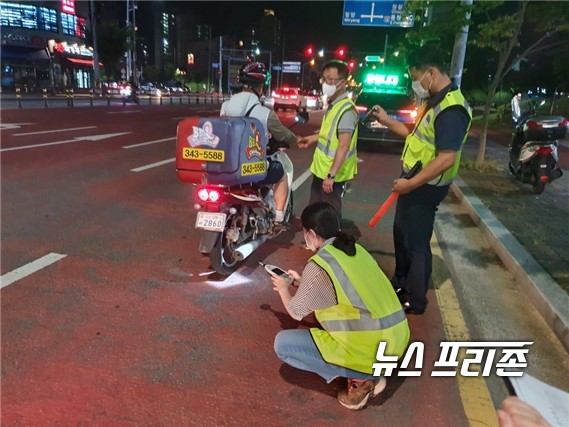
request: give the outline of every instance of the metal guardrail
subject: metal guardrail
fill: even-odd
[[[201,104],[206,105],[221,105],[224,101],[228,100],[230,96],[226,94],[191,93],[167,94],[160,96],[153,96],[149,94],[143,95],[139,95],[135,98],[127,98],[117,94],[95,94],[92,90],[86,94],[77,94],[71,89],[67,90],[63,93],[55,94],[48,94],[48,89],[43,89],[41,94],[27,94],[23,97],[20,89],[16,87],[15,96],[15,100],[17,108],[24,108],[26,103],[31,102],[38,102],[43,103],[43,108],[67,106],[70,107],[75,107],[78,101],[86,101],[92,106],[98,106],[105,105],[109,106],[119,104],[124,105],[134,103],[141,105],[172,105],[176,104],[181,105],[197,105]],[[6,94],[2,94],[3,102],[10,102],[6,98]],[[80,103],[84,106],[85,102]]]

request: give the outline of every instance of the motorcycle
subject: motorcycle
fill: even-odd
[[[216,173],[222,163],[208,162],[209,173],[203,173],[204,166],[198,171],[200,183],[196,182],[196,171],[183,170],[182,162],[178,162],[178,156],[184,157],[186,152],[177,150],[177,165],[178,175],[182,181],[194,183],[195,208],[197,212],[195,228],[202,233],[198,251],[208,255],[213,269],[219,274],[227,276],[234,272],[243,262],[248,257],[267,240],[280,234],[275,225],[276,210],[272,187],[252,182],[244,182],[242,177],[253,177],[257,171],[266,170],[266,159],[270,161],[279,161],[283,166],[287,179],[289,191],[286,201],[284,223],[288,223],[291,219],[293,210],[292,182],[293,178],[293,163],[283,150],[289,149],[291,144],[270,140],[266,148],[266,157],[259,156],[260,161],[250,163],[242,162],[249,157],[241,158],[237,169],[240,170],[241,180],[236,182],[233,175],[228,175],[224,178]],[[195,149],[188,149],[184,143],[185,137],[180,138],[180,124],[178,130],[178,143],[190,156],[217,157],[221,159],[221,153],[194,153]],[[309,117],[307,113],[298,113],[291,128],[298,123],[306,123]],[[248,145],[245,151],[255,145],[253,137],[248,136]],[[223,162],[231,163],[230,154],[226,149]],[[210,135],[215,135],[218,131],[212,131]],[[205,121],[203,131],[207,132]],[[257,119],[247,119],[255,123]],[[215,118],[211,126],[215,127]],[[192,126],[196,135],[196,127]]]
[[[139,100],[138,93],[139,91],[137,87],[128,83],[124,84],[119,87],[119,93],[123,101],[123,104],[127,102],[133,102],[137,104],[139,104]]]
[[[557,167],[558,157],[558,140],[564,138],[569,124],[568,120],[561,116],[541,115],[536,112],[537,107],[544,104],[545,100],[528,99],[517,94],[512,100],[512,117],[515,127],[509,147],[509,168],[514,177],[523,183],[531,183],[534,194],[540,194],[545,190],[545,185],[562,176],[563,171]]]

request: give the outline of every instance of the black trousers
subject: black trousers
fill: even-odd
[[[449,185],[439,187],[428,185],[424,185],[407,194],[399,196],[397,203],[393,231],[396,263],[395,274],[395,279],[398,285],[407,291],[407,299],[413,308],[419,310],[424,309],[428,302],[426,296],[432,271],[432,256],[430,244],[437,208],[448,193]]]
[[[345,190],[345,186],[346,182],[334,182],[333,187],[333,191],[330,193],[325,193],[322,188],[323,180],[313,175],[313,179],[311,184],[309,204],[319,201],[324,201],[329,203],[335,208],[338,215],[338,220],[341,225],[341,220],[342,198]]]

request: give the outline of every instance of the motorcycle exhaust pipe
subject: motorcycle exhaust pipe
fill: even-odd
[[[257,239],[253,241],[247,243],[241,246],[234,250],[233,255],[234,259],[238,261],[242,261],[249,256],[261,245],[267,240],[268,236],[266,235],[262,235]]]

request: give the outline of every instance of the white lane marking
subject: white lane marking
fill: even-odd
[[[63,129],[59,129],[47,131],[43,131],[33,132],[14,134],[13,136],[22,136],[33,135],[51,133],[80,130],[97,128],[97,126],[88,126],[86,127],[71,128]]]
[[[17,129],[24,125],[30,125],[35,123],[0,123],[0,130],[4,130]]]
[[[138,113],[143,112],[140,110],[129,110],[125,111],[113,112],[109,112],[106,114],[123,114]]]
[[[156,167],[171,163],[175,161],[175,158],[170,158],[172,159],[169,159],[147,165],[132,169],[129,171],[135,172],[139,172]]]
[[[12,271],[0,276],[0,288],[3,288],[7,286],[50,265],[67,256],[64,254],[50,253],[42,257]]]
[[[175,137],[169,137],[171,138],[166,138],[142,143],[125,146],[121,147],[127,149],[139,147],[167,141],[175,140],[177,138]]]
[[[292,184],[292,191],[296,191],[308,178],[311,174],[311,173],[310,169],[308,169],[302,173]]]
[[[127,134],[132,132],[124,132],[120,133],[109,134],[99,135],[94,135],[88,136],[78,137],[68,140],[49,143],[15,147],[0,149],[0,152],[7,151],[11,151],[27,149],[47,146],[64,144],[67,143],[82,141],[88,140],[89,141],[97,141],[118,136]]]

